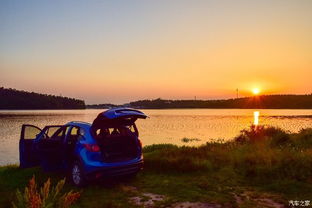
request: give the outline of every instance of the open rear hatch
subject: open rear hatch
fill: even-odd
[[[145,119],[147,116],[142,112],[134,109],[128,108],[114,108],[101,113],[97,117],[93,122],[91,128],[92,134],[96,140],[100,147],[103,157],[103,161],[108,162],[114,162],[130,160],[140,155],[140,144],[138,138],[138,131],[135,124],[135,121],[140,118]]]

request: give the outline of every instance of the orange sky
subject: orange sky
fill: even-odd
[[[249,96],[254,87],[260,88],[262,94],[278,94],[291,93],[304,94],[312,92],[312,1],[199,1],[147,1],[80,2],[72,1],[34,2],[21,2],[9,1],[0,3],[0,80],[1,86],[52,94],[77,97],[83,99],[88,103],[122,103],[144,98],[191,99],[195,96],[199,99],[231,98],[236,96],[236,88],[238,88],[241,96]]]

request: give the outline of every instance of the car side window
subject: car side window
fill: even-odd
[[[72,127],[70,134],[71,135],[75,136],[74,135],[76,136],[77,135],[79,135],[79,127],[74,127],[76,126]]]
[[[62,133],[62,126],[52,126],[47,128],[46,128],[43,135],[43,139],[50,139],[51,137],[60,133]]]
[[[25,126],[24,131],[23,139],[36,139],[37,137],[41,132],[41,130],[35,127],[31,126]]]
[[[64,127],[59,127],[50,138],[52,139],[63,140],[64,140],[66,131],[68,131],[69,127],[67,126],[62,126]]]
[[[65,127],[61,127],[59,130],[58,129],[52,137],[63,138],[65,137],[66,133],[67,131],[68,133],[69,127],[67,126],[63,126]]]
[[[45,134],[49,135],[47,136],[51,138],[57,131],[61,129],[61,127],[51,127],[47,129],[47,133]]]
[[[68,135],[68,140],[71,141],[80,140],[84,138],[84,133],[83,129],[79,128],[80,127],[73,126],[70,131]]]

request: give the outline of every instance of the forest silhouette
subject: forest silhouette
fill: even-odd
[[[82,100],[67,97],[51,95],[35,93],[36,92],[28,92],[9,88],[5,88],[1,87],[0,90],[0,109],[85,109],[85,102]]]

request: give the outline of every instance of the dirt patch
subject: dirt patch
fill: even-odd
[[[146,208],[151,208],[155,207],[155,203],[162,201],[166,198],[164,197],[166,196],[157,194],[144,192],[145,193],[140,193],[136,187],[130,186],[122,186],[120,187],[122,191],[129,192],[137,196],[130,197],[129,200],[132,203],[138,206]]]
[[[154,207],[156,202],[163,201],[165,198],[165,196],[151,193],[143,193],[139,196],[131,197],[129,200],[134,204],[139,206],[143,206],[145,208],[150,208]]]
[[[234,198],[236,203],[236,206],[241,207],[278,208],[286,208],[286,207],[277,196],[264,193],[258,193],[254,191],[245,191],[238,194],[233,193]],[[146,192],[142,193],[135,187],[131,186],[120,186],[123,191],[132,193],[134,196],[129,198],[129,201],[135,205],[146,208],[152,208],[157,207],[157,203],[164,201],[169,198],[165,197],[167,196],[151,193]],[[234,207],[231,205],[227,206],[215,203],[193,202],[178,202],[165,207],[176,208],[215,208],[230,207]]]
[[[254,204],[257,207],[276,208],[284,208],[286,207],[283,203],[278,201],[276,198],[276,196],[265,194],[261,194],[249,191],[246,191],[240,194],[234,194],[234,197],[236,202],[239,207],[242,206],[247,202]]]

